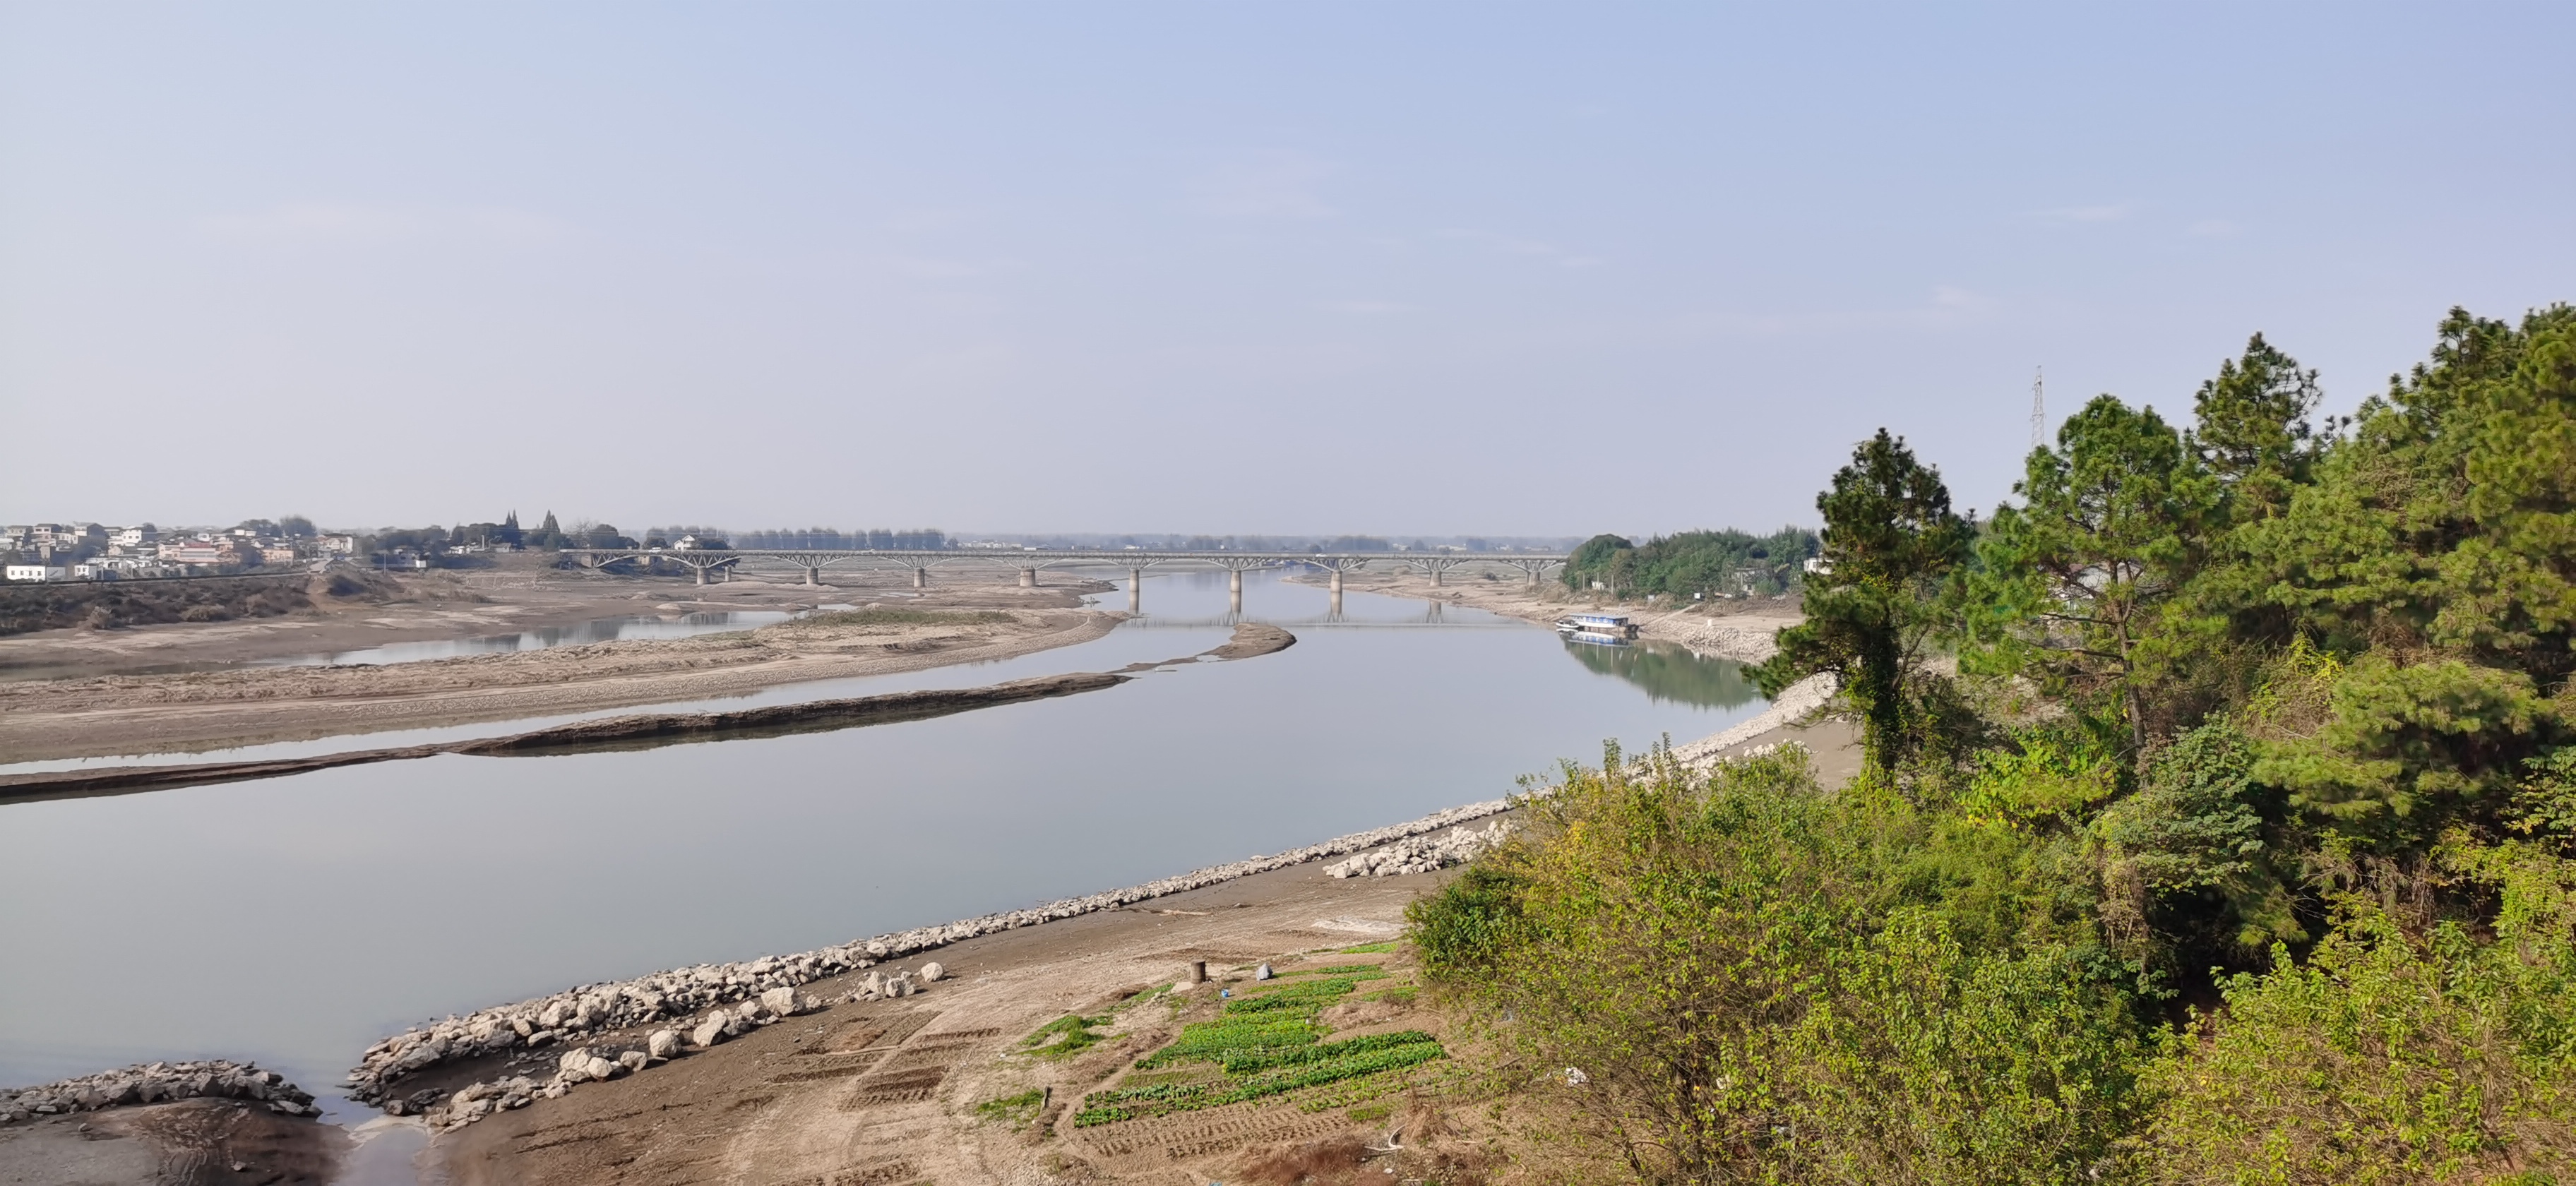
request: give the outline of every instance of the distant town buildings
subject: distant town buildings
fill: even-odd
[[[353,555],[359,540],[348,534],[322,536],[285,534],[272,525],[168,532],[149,522],[114,527],[93,523],[43,523],[0,527],[0,554],[8,581],[108,580],[202,575],[256,568],[288,568],[318,560]]]

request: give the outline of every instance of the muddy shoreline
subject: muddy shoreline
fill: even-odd
[[[1552,579],[1533,587],[1520,579],[1484,581],[1452,572],[1441,585],[1418,573],[1363,571],[1345,576],[1346,590],[1443,602],[1543,624],[1574,611],[1626,614],[1637,625],[1640,638],[1680,644],[1698,654],[1745,663],[1761,663],[1777,652],[1773,639],[1779,629],[1803,620],[1798,601],[1787,598],[1727,600],[1665,608],[1620,603],[1574,593]],[[1323,585],[1329,578],[1313,572],[1289,577],[1300,584]]]
[[[750,709],[689,713],[640,714],[580,722],[492,738],[326,754],[300,758],[128,767],[0,775],[0,804],[133,793],[287,776],[327,769],[447,755],[489,757],[538,756],[647,749],[668,745],[743,740],[922,720],[983,708],[1103,690],[1127,682],[1143,671],[1206,659],[1237,660],[1283,651],[1297,640],[1287,630],[1246,622],[1223,644],[1200,654],[1160,662],[1131,664],[1119,671],[1038,677],[972,688],[927,690],[764,706]]]

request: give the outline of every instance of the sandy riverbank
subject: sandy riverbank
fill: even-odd
[[[315,589],[309,609],[276,616],[242,616],[216,621],[177,622],[106,629],[63,628],[0,636],[0,679],[67,678],[214,668],[311,654],[560,628],[617,616],[671,617],[692,612],[808,609],[821,602],[856,603],[906,591],[899,575],[869,574],[870,583],[821,588],[753,579],[699,586],[680,578],[620,576],[540,567],[529,554],[505,568],[417,573],[357,573],[333,596],[327,578],[301,582]]]
[[[1115,671],[1033,677],[980,687],[918,690],[859,697],[796,701],[741,710],[627,715],[580,721],[513,734],[397,747],[343,750],[293,757],[178,764],[148,764],[0,774],[0,803],[138,792],[296,775],[331,768],[450,755],[490,757],[537,756],[773,737],[923,720],[988,707],[1104,690],[1159,667],[1200,662],[1237,660],[1275,653],[1297,642],[1290,632],[1259,623],[1241,623],[1227,642],[1197,655],[1129,664]],[[807,637],[836,628],[829,621],[808,619],[797,626]]]
[[[910,590],[761,584],[625,586],[615,597],[577,597],[541,579],[529,590],[494,589],[484,607],[518,605],[522,623],[535,615],[590,618],[642,608],[667,613],[706,608],[809,608],[818,603],[880,604],[899,613],[804,622],[668,641],[624,641],[379,666],[269,667],[0,683],[0,760],[15,761],[209,749],[409,728],[435,727],[745,694],[783,684],[911,671],[956,663],[987,662],[1097,639],[1123,616],[1081,608],[1080,596],[1101,586],[1068,584],[1028,589],[1002,584],[947,584],[915,597]],[[153,654],[176,662],[310,645],[293,623],[251,622],[148,627]],[[382,616],[413,633],[443,622],[449,638],[482,634],[499,610],[427,601]],[[19,657],[75,644],[39,635],[4,641]],[[324,620],[304,625],[338,638],[352,627],[347,621]],[[671,602],[684,592],[702,600]]]
[[[1071,1122],[1086,1092],[1152,1084],[1169,1076],[1135,1072],[1134,1060],[1168,1043],[1187,1023],[1219,1016],[1219,988],[1243,995],[1262,961],[1291,977],[1319,966],[1374,965],[1389,978],[1323,1016],[1333,1041],[1420,1030],[1461,1051],[1473,1040],[1406,991],[1417,971],[1405,952],[1348,953],[1345,949],[1400,936],[1407,904],[1441,886],[1453,872],[1337,879],[1319,859],[1093,913],[974,937],[880,965],[879,973],[940,962],[946,977],[917,996],[844,1003],[787,1019],[663,1066],[490,1117],[438,1139],[431,1153],[454,1186],[542,1183],[1137,1183],[1180,1184],[1244,1180],[1247,1162],[1286,1145],[1354,1139],[1378,1150],[1371,1165],[1412,1181],[1439,1165],[1466,1165],[1497,1143],[1517,1141],[1527,1116],[1496,1117],[1441,1090],[1443,1063],[1428,1064],[1409,1090],[1347,1099],[1312,1092],[1086,1127]],[[1053,1062],[1021,1053],[1027,1036],[1067,1015],[1103,1018],[1106,1041],[1081,1057]],[[1729,752],[1795,739],[1816,750],[1820,774],[1839,782],[1858,765],[1845,732],[1789,726],[1738,739]],[[506,1058],[443,1066],[405,1085],[452,1088],[504,1072]],[[1044,1102],[1019,1116],[994,1116],[986,1106],[1034,1090]],[[1153,995],[1203,959],[1218,982]],[[860,981],[855,971],[798,990],[829,1001]],[[1400,1153],[1386,1153],[1390,1129],[1408,1129]]]
[[[1464,570],[1450,572],[1442,585],[1409,570],[1401,572],[1365,571],[1346,575],[1345,590],[1438,601],[1546,624],[1569,612],[1592,611],[1626,614],[1638,625],[1640,637],[1679,644],[1701,654],[1748,663],[1765,661],[1776,651],[1771,639],[1780,629],[1803,620],[1796,599],[1725,600],[1667,609],[1609,602],[1571,592],[1552,579],[1534,588],[1517,573],[1500,574],[1494,581]],[[1304,584],[1323,585],[1330,579],[1324,574],[1309,572],[1290,578]]]

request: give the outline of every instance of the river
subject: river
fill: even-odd
[[[145,1060],[199,1056],[256,1059],[314,1091],[336,1119],[366,1114],[328,1092],[368,1043],[421,1019],[674,966],[799,950],[1148,880],[1493,798],[1564,759],[1596,761],[1606,737],[1632,747],[1707,735],[1763,707],[1736,665],[1673,649],[1597,650],[1496,615],[1356,592],[1329,621],[1323,591],[1256,572],[1246,576],[1245,616],[1286,625],[1301,641],[1286,652],[1233,663],[1184,663],[1110,690],[890,726],[630,752],[532,758],[443,757],[156,793],[0,806],[0,952],[0,1084],[27,1084]],[[1227,637],[1224,574],[1147,577],[1145,616],[1096,641],[1008,661],[782,689],[724,704],[969,684],[1192,655]]]

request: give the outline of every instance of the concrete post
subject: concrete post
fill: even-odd
[[[912,587],[916,589],[927,589],[927,567],[915,567],[912,571]]]
[[[1242,569],[1230,569],[1229,574],[1229,614],[1239,616],[1242,612],[1243,588]]]
[[[1141,584],[1144,570],[1140,568],[1131,569],[1131,581],[1128,602],[1128,611],[1132,614],[1141,613]]]
[[[1206,961],[1202,960],[1190,961],[1188,982],[1194,984],[1207,982]]]
[[[1023,588],[1033,588],[1037,586],[1037,572],[1035,568],[1022,568],[1019,575],[1019,585]]]

